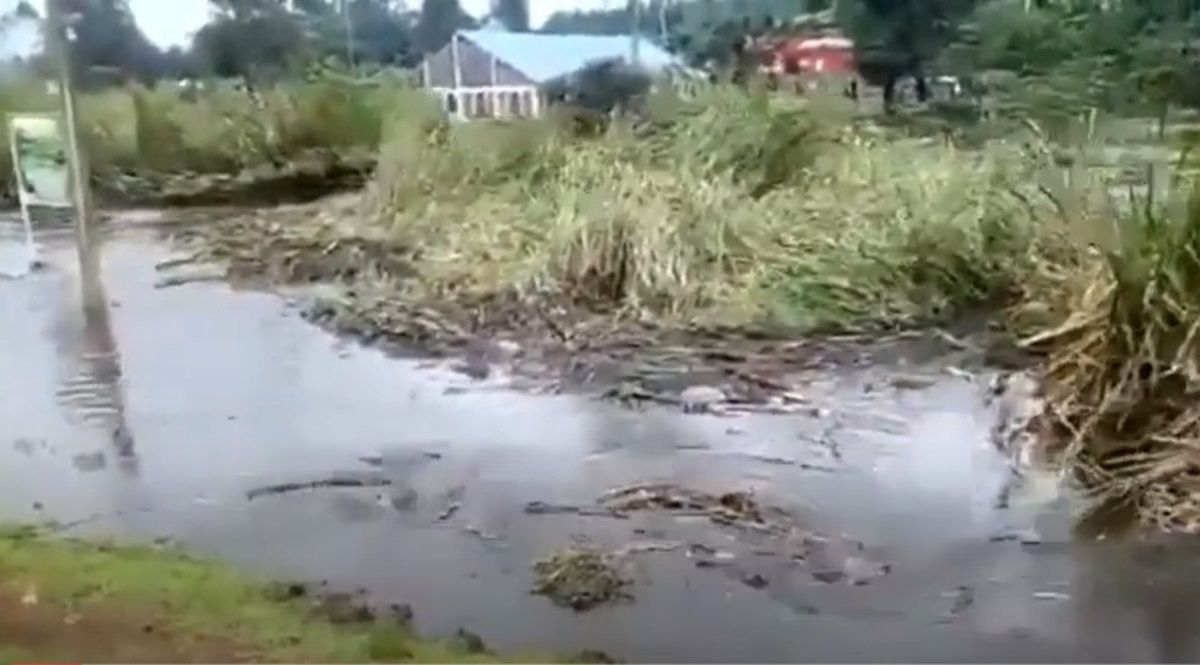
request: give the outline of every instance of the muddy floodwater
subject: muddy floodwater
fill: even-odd
[[[477,383],[439,363],[399,360],[339,339],[305,322],[287,298],[211,282],[156,289],[170,247],[148,225],[118,220],[103,235],[103,281],[111,306],[108,322],[85,319],[79,307],[76,254],[66,229],[40,232],[45,269],[0,282],[0,519],[58,523],[65,533],[175,542],[270,577],[304,580],[346,592],[364,588],[373,603],[411,605],[420,631],[446,636],[465,626],[498,650],[601,650],[630,661],[1094,661],[1200,659],[1200,549],[1186,543],[1075,543],[1071,537],[1071,500],[1035,483],[998,507],[1008,468],[987,440],[995,415],[982,399],[988,374],[958,372],[955,356],[814,372],[803,385],[810,407],[794,415],[722,417],[666,408],[632,410],[582,395],[539,396],[506,389],[503,371]],[[619,516],[549,508],[592,507],[607,490],[652,482],[708,493],[746,492],[788,520],[791,535],[784,539],[651,509]],[[579,542],[622,553],[632,599],[577,613],[530,593],[532,562]],[[294,486],[332,479],[360,479],[363,486],[298,490]],[[797,538],[817,547],[801,562],[792,553]]]

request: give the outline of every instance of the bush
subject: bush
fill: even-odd
[[[1097,209],[1089,224],[1077,226],[1087,231],[1088,251],[1075,270],[1062,271],[1037,307],[1053,314],[1041,330],[1025,343],[1048,354],[1045,384],[1053,448],[1089,490],[1108,498],[1131,499],[1156,483],[1172,480],[1183,473],[1200,473],[1194,442],[1200,435],[1200,417],[1194,397],[1200,389],[1200,249],[1200,189],[1186,181],[1178,185],[1173,202],[1135,196]]]

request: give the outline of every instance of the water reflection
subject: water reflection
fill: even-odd
[[[117,460],[117,466],[127,473],[137,475],[138,461],[134,440],[126,415],[120,356],[113,332],[108,302],[100,275],[98,256],[99,247],[91,247],[91,258],[80,260],[80,298],[63,298],[64,304],[55,336],[62,366],[56,392],[57,401],[75,418],[84,423],[104,430]]]

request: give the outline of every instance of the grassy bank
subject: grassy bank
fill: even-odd
[[[330,76],[316,81],[285,84],[262,91],[257,100],[228,82],[210,82],[207,88],[189,94],[167,83],[154,90],[131,86],[80,95],[80,118],[83,136],[97,179],[103,184],[114,171],[149,175],[182,174],[202,175],[225,174],[232,175],[266,166],[280,166],[316,151],[336,156],[377,150],[384,119],[389,109],[412,94],[402,82],[375,81],[369,85]],[[35,81],[10,81],[0,87],[0,116],[10,112],[37,112],[58,110],[58,99],[47,95],[43,84]],[[0,138],[0,191],[10,191],[12,173],[6,132]]]
[[[217,564],[161,549],[98,545],[48,538],[27,529],[7,529],[0,533],[0,658],[61,662],[496,662],[494,657],[420,639],[395,619],[333,623],[328,612],[314,610],[314,599],[299,596],[298,586],[287,594],[246,579]]]

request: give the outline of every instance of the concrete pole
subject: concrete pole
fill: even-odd
[[[635,65],[640,62],[640,32],[641,4],[640,0],[630,0],[632,4],[631,8],[632,20],[632,24],[630,50],[630,62]]]
[[[351,0],[342,0],[342,9],[345,31],[347,42],[347,63],[352,73],[356,72],[355,59],[355,40],[350,12]]]
[[[459,52],[459,36],[457,30],[451,37],[450,45],[453,68],[454,93],[457,103],[457,115],[464,120],[467,116],[465,109],[468,101],[462,93],[462,73]]]
[[[59,93],[62,107],[62,122],[67,144],[67,154],[72,194],[76,215],[76,239],[80,262],[83,303],[86,312],[106,308],[99,278],[99,264],[93,244],[92,231],[94,219],[90,187],[89,168],[85,153],[79,139],[80,132],[76,110],[76,102],[71,70],[70,51],[66,20],[62,13],[59,0],[47,0],[47,43],[58,70]]]
[[[668,35],[667,14],[669,5],[668,4],[669,0],[660,0],[658,16],[660,35],[660,44],[668,44]]]

